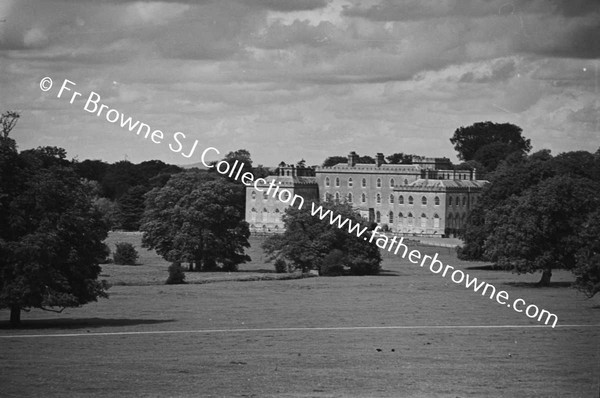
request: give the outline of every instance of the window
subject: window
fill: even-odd
[[[381,182],[382,184],[381,179],[382,178],[378,178],[376,182],[376,186],[377,188],[381,188]]]
[[[398,201],[399,204],[404,204],[404,199],[403,195],[400,195],[398,199],[399,203]]]
[[[251,196],[252,200],[255,200],[256,198],[256,192],[254,191],[253,190]]]
[[[441,205],[440,204],[440,200],[438,196],[437,195],[434,199],[434,204],[437,206]]]
[[[408,179],[404,179],[404,185],[408,185]]]
[[[377,211],[376,214],[376,222],[379,223],[381,222],[381,215],[380,211]]]
[[[353,197],[352,193],[348,193],[348,202],[351,203],[353,202]]]
[[[331,199],[331,194],[329,193],[325,193],[324,196],[324,200],[325,202],[329,202]]]
[[[263,213],[268,213],[268,210],[265,208],[263,208]]]
[[[361,182],[363,188],[365,188],[367,185],[366,179],[364,177],[362,180],[362,184]]]
[[[427,218],[425,214],[423,212],[421,215],[421,226],[422,228],[426,228],[427,226]]]
[[[367,194],[363,193],[361,195],[361,202],[364,203],[366,202],[366,195]]]
[[[462,205],[465,206],[466,206],[467,201],[466,197],[463,197]]]
[[[267,192],[263,192],[263,199],[266,200],[268,199],[268,196]]]
[[[408,199],[408,204],[411,205],[412,205],[414,201],[412,196],[409,196]]]
[[[413,225],[413,217],[412,213],[409,212],[408,215],[408,225],[411,226]]]
[[[257,212],[256,208],[252,208],[251,211],[255,213],[256,212]]]
[[[439,228],[440,220],[439,216],[440,215],[436,214],[434,216],[434,222],[433,227],[435,228]]]
[[[424,195],[422,198],[422,205],[427,205],[427,199]]]
[[[452,206],[453,202],[453,200],[451,196],[449,197],[448,198],[448,205],[451,206]]]
[[[389,218],[389,223],[392,224],[394,223],[394,215],[392,211],[390,211],[388,216]]]
[[[404,213],[400,212],[398,214],[398,221],[401,225],[403,222],[403,214]]]
[[[340,198],[340,196],[339,192],[335,192],[335,201],[338,202],[339,202]]]
[[[354,179],[350,178],[348,180],[348,187],[352,187],[353,185],[353,180]]]
[[[394,195],[392,194],[390,194],[389,199],[389,203],[392,204],[394,203]]]
[[[290,193],[286,191],[283,191],[281,196],[281,200],[283,201],[287,201],[289,198]]]
[[[340,181],[339,177],[336,177],[335,180],[335,186],[338,187],[340,186]]]
[[[329,177],[326,177],[325,180],[325,186],[328,187],[330,186],[330,181]]]
[[[390,187],[391,187],[393,188],[395,184],[395,182],[394,178],[391,178],[390,181]]]
[[[376,195],[376,203],[379,204],[381,203],[381,195],[382,194],[378,193]]]

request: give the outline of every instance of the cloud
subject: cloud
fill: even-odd
[[[354,150],[371,154],[384,149],[450,157],[454,153],[448,139],[456,128],[484,120],[518,123],[537,146],[551,145],[554,151],[581,145],[598,127],[593,118],[598,48],[598,2],[529,0],[508,2],[504,0],[380,1],[361,6],[352,0],[287,0],[125,1],[21,0],[0,3],[0,55],[2,94],[0,108],[23,111],[18,140],[22,148],[56,144],[81,157],[106,157],[110,162],[126,150],[130,159],[138,161],[154,157],[179,164],[186,160],[158,146],[149,145],[77,107],[39,90],[38,83],[43,76],[51,76],[57,85],[65,77],[75,82],[80,93],[98,92],[109,106],[168,132],[180,130],[225,152],[246,146],[258,163],[271,164],[305,157],[310,164],[320,162],[329,155]]]

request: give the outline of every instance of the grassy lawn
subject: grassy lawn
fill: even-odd
[[[498,288],[558,315],[559,327],[515,327],[540,325],[527,317],[394,255],[384,255],[384,273],[379,276],[246,281],[219,279],[217,283],[164,286],[167,264],[153,253],[139,248],[139,234],[112,235],[110,241],[131,241],[140,251],[140,266],[103,266],[103,275],[115,285],[110,289],[110,299],[55,314],[35,310],[24,314],[25,329],[12,330],[7,327],[8,311],[0,311],[0,396],[173,397],[494,397],[597,397],[599,393],[600,355],[600,327],[568,326],[600,324],[600,297],[588,300],[567,285],[573,279],[567,272],[555,272],[553,287],[541,289],[531,286],[540,276],[486,270],[483,263],[461,263],[450,248],[417,247],[423,254],[439,253],[441,260],[493,284]],[[187,273],[186,278],[238,278],[248,275],[272,275],[272,264],[265,264],[256,239],[252,241],[251,263],[241,266],[239,273]],[[513,325],[494,329],[470,326]],[[438,326],[464,326],[443,329]],[[37,336],[4,338],[19,335]]]

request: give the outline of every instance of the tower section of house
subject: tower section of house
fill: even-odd
[[[279,164],[277,175],[270,176],[256,180],[256,184],[246,187],[246,211],[245,218],[249,225],[251,232],[261,232],[270,233],[283,232],[284,227],[282,216],[287,208],[291,206],[296,208],[309,206],[312,201],[318,202],[319,196],[319,190],[314,173],[314,169],[306,167],[299,167],[283,164]]]

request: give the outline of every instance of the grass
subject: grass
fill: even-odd
[[[598,397],[600,368],[599,327],[569,327],[565,325],[599,324],[600,298],[588,300],[567,285],[573,280],[567,272],[555,272],[552,288],[532,288],[530,284],[539,280],[539,275],[520,275],[485,269],[487,264],[459,262],[451,249],[417,246],[423,254],[440,253],[439,259],[509,292],[512,298],[520,297],[558,315],[558,328],[427,328],[438,325],[535,325],[539,323],[398,257],[385,253],[382,276],[317,278],[239,283],[233,279],[198,285],[163,285],[168,264],[151,252],[138,248],[139,234],[110,236],[121,241],[131,239],[140,253],[140,266],[114,266],[102,267],[110,282],[131,281],[133,286],[117,285],[110,288],[110,299],[54,315],[35,310],[24,314],[24,330],[10,330],[5,321],[0,322],[0,396],[177,397],[476,397]],[[240,268],[239,276],[274,275],[258,247],[259,241],[252,240],[252,262]],[[329,327],[396,326],[417,326],[413,329],[323,329]],[[97,335],[102,333],[182,331],[221,330],[217,332]],[[2,338],[22,334],[44,335],[36,338]],[[212,278],[209,274],[187,273],[187,277]],[[50,337],[61,333],[78,333],[82,336]],[[8,319],[7,311],[0,311],[0,318]]]

